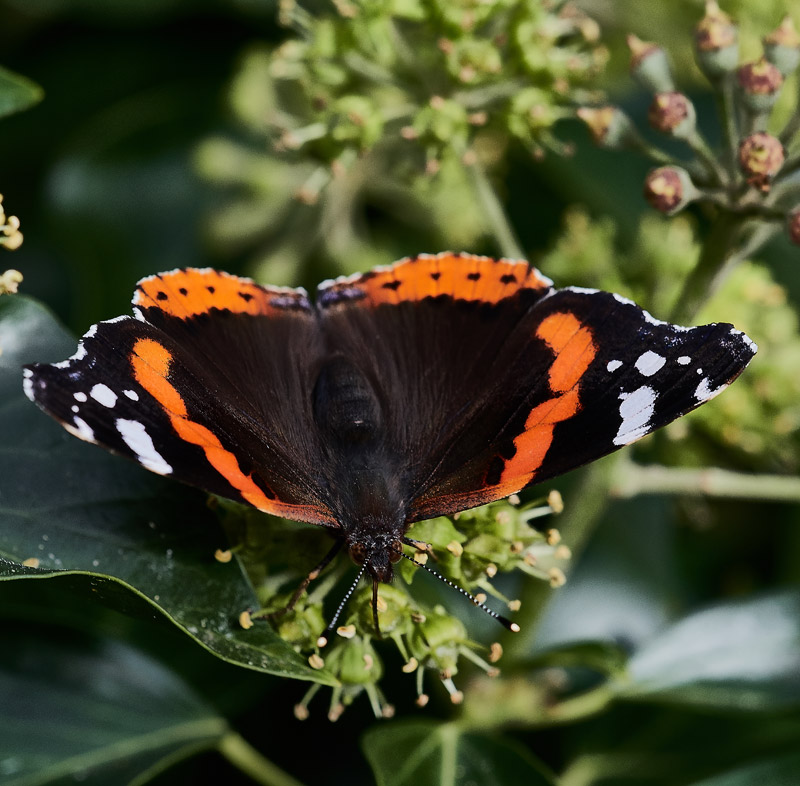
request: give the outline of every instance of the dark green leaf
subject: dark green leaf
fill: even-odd
[[[770,760],[748,765],[692,784],[692,786],[753,786],[757,784],[769,784],[769,786],[796,786],[800,781],[800,754],[792,754]]]
[[[0,302],[0,478],[0,579],[38,578],[74,574],[73,582],[106,596],[106,601],[123,608],[129,593],[117,591],[120,586],[140,595],[210,651],[233,663],[261,671],[331,684],[331,676],[311,669],[266,623],[245,631],[238,624],[238,613],[259,604],[237,561],[222,565],[214,559],[214,550],[226,544],[218,522],[206,505],[204,495],[157,477],[134,464],[76,440],[30,403],[22,392],[22,362],[60,360],[74,352],[75,343],[40,305],[21,297],[4,297]],[[21,565],[36,559],[35,567]]]
[[[507,740],[481,734],[462,731],[456,724],[413,720],[382,724],[368,731],[362,740],[362,746],[375,775],[378,786],[467,786],[474,783],[483,786],[516,786],[521,783],[530,786],[550,786],[555,782],[540,763],[523,748]]]
[[[0,117],[24,110],[37,103],[43,98],[43,91],[41,87],[27,78],[0,66]]]
[[[719,605],[694,614],[674,624],[641,648],[629,662],[630,684],[623,686],[620,695],[631,698],[656,698],[694,705],[747,710],[778,709],[800,705],[800,593],[788,593]]]
[[[0,647],[0,703],[4,709],[0,716],[0,781],[7,786],[28,786],[79,781],[90,784],[127,783],[137,775],[165,760],[177,761],[197,750],[215,746],[227,730],[227,723],[169,672],[155,662],[120,644],[79,636],[56,629],[25,630],[13,630],[13,646]]]

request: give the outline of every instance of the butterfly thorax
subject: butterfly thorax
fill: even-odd
[[[393,576],[392,565],[401,558],[402,542],[406,527],[406,505],[407,493],[400,458],[392,453],[385,438],[384,421],[385,416],[380,398],[373,385],[354,363],[339,357],[332,357],[321,367],[314,390],[314,417],[325,457],[325,464],[322,468],[331,499],[330,504],[336,515],[340,530],[351,557],[358,565],[367,562],[367,569],[376,580],[390,582]]]

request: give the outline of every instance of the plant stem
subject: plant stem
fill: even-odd
[[[716,216],[695,267],[685,282],[681,293],[673,309],[671,321],[681,324],[692,321],[699,310],[720,284],[725,273],[739,258],[735,250],[743,221],[741,217],[722,209]]]
[[[229,732],[223,736],[218,744],[218,750],[232,764],[262,786],[303,786],[303,785],[264,757],[257,751],[243,738],[235,732]]]
[[[467,170],[471,177],[476,195],[485,213],[489,226],[502,254],[506,257],[517,259],[524,258],[524,255],[506,215],[502,205],[494,189],[479,162],[467,165]]]
[[[728,182],[732,184],[736,182],[737,172],[736,159],[739,142],[739,132],[736,101],[735,100],[735,87],[732,75],[725,75],[722,79],[717,92],[720,97],[719,108],[723,124],[725,144],[726,162],[729,176]]]
[[[690,495],[734,499],[800,502],[800,478],[789,476],[747,474],[716,468],[688,469],[659,466],[642,466],[630,461],[618,463],[609,494],[616,498],[630,498],[638,495],[661,494]]]

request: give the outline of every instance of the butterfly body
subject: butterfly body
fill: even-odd
[[[378,581],[389,581],[407,529],[414,521],[449,514],[508,496],[620,448],[708,401],[740,374],[757,350],[746,336],[725,323],[685,328],[661,322],[621,296],[592,290],[559,289],[526,262],[448,253],[415,257],[359,275],[321,284],[313,304],[304,290],[271,287],[209,269],[176,270],[142,279],[133,298],[134,315],[93,325],[68,361],[26,367],[24,385],[28,396],[76,436],[138,461],[145,468],[277,515],[325,526]]]

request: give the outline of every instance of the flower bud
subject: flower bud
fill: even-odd
[[[635,143],[637,138],[633,125],[625,113],[613,106],[607,106],[598,108],[582,107],[577,110],[577,116],[586,123],[590,130],[594,140],[599,146],[610,149],[623,149]]]
[[[696,114],[692,102],[684,95],[678,92],[664,92],[656,94],[648,112],[648,121],[653,128],[659,131],[684,140],[695,132]]]
[[[741,66],[737,72],[737,79],[745,105],[753,112],[767,112],[773,107],[783,82],[783,78],[779,69],[772,63],[764,57],[757,61]]]
[[[791,242],[796,245],[800,246],[800,205],[791,210],[787,217],[787,231]]]
[[[631,53],[630,70],[633,77],[646,89],[659,93],[672,92],[675,88],[671,71],[665,50],[655,43],[643,41],[631,33],[627,38],[627,43]]]
[[[745,175],[749,184],[765,192],[769,190],[771,180],[780,171],[785,159],[784,148],[778,139],[765,132],[759,132],[744,139],[741,143],[739,149],[739,161],[742,171]]]
[[[695,51],[698,64],[702,71],[710,78],[715,78],[733,71],[738,63],[738,30],[729,17],[720,10],[716,0],[707,0],[705,8],[705,15],[695,28]]]
[[[699,197],[699,192],[692,182],[688,172],[682,168],[674,166],[658,167],[647,174],[644,186],[644,195],[649,204],[655,209],[667,215],[673,215],[682,209],[688,204]]]
[[[787,15],[776,29],[763,39],[764,53],[766,58],[777,67],[784,77],[795,70],[800,63],[800,38],[794,26],[792,19]]]

